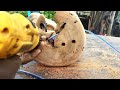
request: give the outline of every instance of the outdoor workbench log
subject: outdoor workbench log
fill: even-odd
[[[120,55],[119,55],[115,52],[103,42],[96,37],[92,35],[88,34],[87,35],[87,41],[86,46],[81,58],[75,63],[69,66],[65,67],[49,67],[36,63],[38,62],[33,61],[23,66],[21,69],[28,71],[41,76],[44,78],[49,79],[120,79]],[[102,38],[103,38],[112,44],[116,49],[120,51],[120,38],[118,37],[102,36]],[[16,75],[16,79],[20,78],[25,79],[31,78],[29,77],[24,75],[18,74]]]

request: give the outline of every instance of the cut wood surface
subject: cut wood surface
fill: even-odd
[[[36,63],[38,62],[33,61],[27,64],[20,68],[22,69],[41,76],[44,78],[49,79],[120,79],[120,55],[119,55],[116,53],[103,42],[94,36],[89,34],[85,35],[87,36],[86,41],[87,41],[84,52],[82,55],[82,57],[78,59],[78,61],[71,65],[66,67],[51,67],[45,66],[41,64]],[[117,49],[120,51],[120,38],[117,37],[103,36],[102,37],[109,42]],[[34,79],[31,77],[29,77],[23,74],[21,74],[17,73],[16,78],[17,79]]]

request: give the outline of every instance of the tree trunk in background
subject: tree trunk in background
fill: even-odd
[[[89,19],[89,24],[88,28],[90,31],[94,31],[95,29],[96,33],[98,32],[100,27],[100,23],[104,15],[105,14],[101,11],[92,11],[90,17],[91,15],[90,21]]]
[[[110,22],[109,28],[107,34],[109,37],[111,34],[113,24],[116,11],[112,11],[111,16],[111,24]]]
[[[107,30],[106,34],[109,35],[111,35],[111,32],[114,19],[115,15],[116,12],[114,11],[91,11],[90,17],[91,15],[91,17],[89,21],[88,29],[93,32],[97,34],[103,34],[104,30],[104,26],[103,28],[104,25],[102,25],[103,20],[105,22],[107,22],[107,24],[105,28],[107,29],[106,32]],[[109,20],[108,21],[105,19],[107,15],[108,17],[109,15]]]

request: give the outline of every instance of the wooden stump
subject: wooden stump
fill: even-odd
[[[54,40],[54,46],[51,45],[47,40],[42,42],[41,43],[39,47],[42,52],[35,58],[36,61],[45,65],[50,66],[66,66],[71,64],[77,61],[78,59],[81,55],[83,51],[85,45],[86,39],[84,28],[80,20],[75,12],[69,11],[56,11],[55,16],[54,18],[57,23],[57,26],[56,33],[58,33],[58,35]]]

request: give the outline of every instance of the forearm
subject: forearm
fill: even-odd
[[[14,79],[16,73],[20,67],[20,66],[22,63],[22,62],[19,56],[16,55],[7,59],[4,59],[0,60],[0,79]]]

